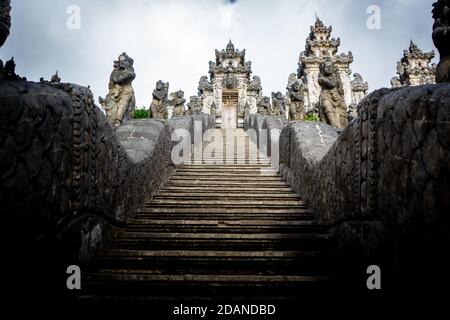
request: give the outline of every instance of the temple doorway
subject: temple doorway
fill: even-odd
[[[238,95],[238,91],[224,91],[222,94],[222,128],[237,128],[237,117]]]

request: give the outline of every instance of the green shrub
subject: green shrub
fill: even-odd
[[[308,113],[305,118],[305,121],[312,122],[316,122],[320,121],[319,117],[317,117],[319,116],[313,113]]]
[[[135,109],[133,115],[133,119],[146,119],[150,117],[150,113],[149,109],[145,109],[145,107],[143,107],[139,109]]]

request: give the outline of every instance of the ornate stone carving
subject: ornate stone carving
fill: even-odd
[[[172,118],[173,117],[183,116],[185,113],[185,108],[184,103],[185,105],[186,100],[184,97],[184,91],[180,90],[178,91],[170,94],[170,98],[168,103],[173,106]]]
[[[397,76],[393,76],[395,77],[392,77],[390,81],[392,88],[399,88],[403,87],[403,85],[400,80]]]
[[[310,29],[310,33],[306,41],[305,51],[301,52],[299,60],[298,77],[300,79],[304,78],[305,90],[306,88],[305,105],[306,113],[312,112],[319,99],[321,88],[318,83],[319,73],[319,65],[326,60],[330,60],[335,64],[341,79],[344,92],[344,100],[346,105],[350,105],[352,101],[351,81],[350,76],[351,74],[350,65],[353,61],[353,56],[351,52],[338,54],[338,50],[340,45],[340,39],[331,37],[332,30],[331,26],[327,27],[318,17],[315,23]]]
[[[56,71],[56,72],[51,78],[50,82],[53,83],[60,83],[61,81],[61,79],[58,74],[58,71]]]
[[[239,83],[238,79],[233,75],[231,74],[227,74],[223,80],[222,83],[223,87],[227,88],[228,89],[233,89],[237,88],[237,87]]]
[[[11,11],[10,0],[1,0],[0,3],[0,48],[4,44],[8,36],[9,36],[11,24],[11,20],[10,11]]]
[[[333,127],[342,128],[347,127],[347,108],[344,101],[342,84],[334,63],[328,60],[320,64],[320,73],[318,82],[322,88],[319,101],[319,111],[320,119]]]
[[[245,50],[239,51],[230,40],[224,50],[215,50],[215,61],[209,61],[209,82],[206,76],[200,79],[198,96],[203,105],[203,112],[215,115],[218,123],[223,123],[221,120],[223,103],[224,91],[229,90],[233,90],[233,94],[237,94],[237,127],[243,126],[244,122],[245,104],[250,106],[249,113],[257,113],[258,103],[262,95],[261,79],[257,76],[251,77],[252,71],[252,65],[251,61],[246,61],[245,56]]]
[[[355,78],[351,81],[352,95],[352,105],[358,105],[364,98],[367,95],[368,91],[368,83],[364,81],[361,75],[355,72],[354,77]]]
[[[118,60],[114,61],[113,70],[110,77],[109,87],[109,91],[105,99],[99,96],[99,102],[104,110],[105,109],[107,118],[114,127],[120,126],[125,119],[128,118],[128,112],[135,107],[135,100],[134,91],[132,87],[132,82],[136,76],[134,70],[133,65],[134,61],[124,52],[118,57]]]
[[[353,119],[357,117],[357,107],[367,94],[368,92],[368,83],[364,81],[361,75],[355,72],[354,77],[354,78],[351,83],[352,91],[352,102],[349,106],[348,108],[347,115],[348,122],[352,121]]]
[[[205,93],[205,91],[212,91],[213,89],[212,83],[209,81],[207,76],[202,76],[199,81],[199,84],[198,89],[199,95],[201,95]]]
[[[272,92],[272,100],[273,106],[272,115],[278,117],[285,117],[286,113],[285,112],[285,100],[283,94],[280,92]]]
[[[168,114],[167,105],[169,85],[169,82],[165,83],[161,79],[156,83],[156,87],[152,93],[153,99],[150,107],[151,111],[151,117],[157,119],[163,119],[167,118]]]
[[[3,67],[3,64],[0,59],[0,66],[1,76],[0,78],[4,78],[10,80],[17,80],[22,79],[15,73],[15,69],[16,65],[14,61],[14,57],[13,56],[10,60],[6,61],[5,65]]]
[[[244,119],[248,119],[250,114],[250,107],[251,107],[249,103],[247,101],[244,106]]]
[[[45,80],[42,76],[40,79],[40,82],[43,83],[57,84],[61,82],[61,79],[58,74],[58,71],[56,71],[56,73],[51,77],[50,81]]]
[[[304,120],[305,113],[304,100],[304,92],[303,83],[297,78],[295,73],[291,74],[288,86],[287,87],[287,97],[289,109],[289,120],[292,121]]]
[[[391,82],[392,88],[396,88],[408,85],[419,85],[435,83],[435,75],[436,67],[434,64],[430,65],[431,61],[434,57],[434,53],[433,51],[425,53],[420,49],[411,40],[409,49],[404,51],[404,56],[397,64],[397,71],[398,77],[392,77]]]
[[[198,114],[202,113],[203,108],[203,104],[198,96],[191,96],[190,98],[190,102],[187,104],[188,108],[188,109],[186,112],[187,115],[191,115]]]
[[[262,91],[262,87],[260,77],[258,76],[253,76],[253,80],[249,82],[248,90],[251,91],[258,93],[259,93]]]
[[[450,0],[439,0],[433,4],[433,9],[432,14],[435,21],[433,27],[433,41],[440,54],[440,60],[436,70],[436,82],[439,83],[446,82],[450,82]]]
[[[211,105],[210,110],[210,114],[213,118],[214,117],[216,116],[217,108],[215,102],[214,101]]]
[[[270,116],[272,113],[272,107],[270,101],[270,97],[265,96],[263,97],[262,97],[258,104],[258,106],[257,110],[258,114],[265,116]]]

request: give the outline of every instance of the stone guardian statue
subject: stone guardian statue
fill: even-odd
[[[328,60],[320,64],[320,70],[318,82],[321,88],[321,92],[319,98],[319,115],[321,120],[334,127],[339,128],[343,128],[347,126],[347,108],[344,99],[344,92],[340,77],[333,63],[329,60]]]
[[[172,94],[173,98],[171,101],[174,107],[172,114],[172,117],[179,117],[184,115],[185,113],[185,108],[184,103],[185,105],[186,100],[184,97],[184,91],[180,90]]]
[[[285,117],[286,113],[285,112],[285,100],[282,93],[280,92],[275,92],[277,93],[272,92],[272,97],[273,105],[272,116],[279,117]]]
[[[134,61],[124,52],[119,56],[117,61],[114,61],[113,68],[110,78],[109,87],[109,91],[107,95],[104,99],[99,96],[99,102],[104,110],[105,109],[107,118],[115,128],[120,126],[127,117],[130,110],[134,109],[135,105],[135,100],[134,91],[132,87],[132,82],[136,77],[133,66]]]
[[[304,98],[303,89],[302,83],[296,78],[287,88],[287,93],[289,100],[289,121],[295,121],[304,120],[305,114]]]
[[[263,97],[262,97],[258,104],[257,113],[264,116],[270,116],[272,112],[272,109],[270,101],[270,97],[265,96]]]
[[[432,35],[433,41],[440,54],[440,60],[437,66],[436,73],[436,82],[439,83],[446,82],[450,82],[450,0],[439,0],[433,4],[433,9],[432,11],[434,22]]]
[[[151,113],[151,118],[158,119],[166,119],[168,115],[167,104],[169,86],[169,82],[165,83],[160,80],[156,83],[156,87],[152,93],[153,99],[150,107]]]

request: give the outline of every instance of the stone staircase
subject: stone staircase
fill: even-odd
[[[116,232],[112,246],[101,251],[93,269],[88,275],[83,297],[91,299],[137,299],[160,300],[191,299],[290,299],[307,290],[333,288],[341,283],[341,264],[336,252],[336,244],[326,231],[314,219],[314,215],[277,172],[270,171],[270,160],[263,157],[243,156],[235,147],[224,144],[224,149],[217,152],[214,159],[222,161],[227,152],[232,155],[232,160],[222,164],[205,164],[211,157],[180,166],[176,172],[128,223],[125,229]],[[246,151],[253,144],[243,130],[236,129],[225,133],[238,139],[245,139]]]

